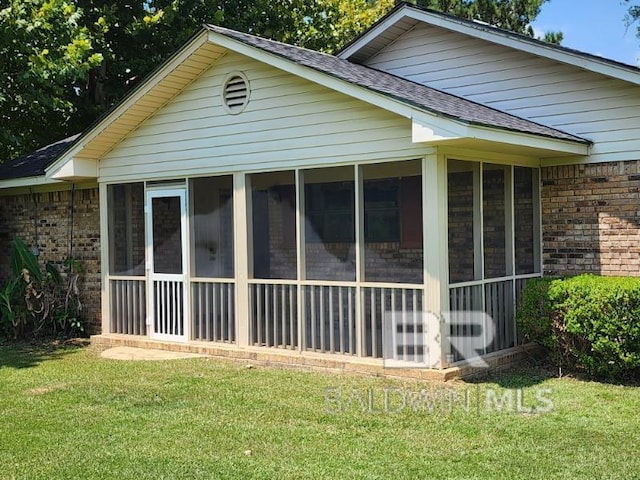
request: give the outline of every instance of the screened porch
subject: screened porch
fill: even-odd
[[[394,361],[403,366],[445,367],[468,358],[516,346],[518,339],[513,316],[518,293],[528,279],[540,275],[538,169],[431,157],[417,160],[233,174],[166,181],[103,185],[108,267],[105,277],[107,332],[176,342],[229,344],[235,348],[279,350]],[[478,325],[474,310],[489,313],[494,323]],[[486,341],[478,351],[478,331]]]

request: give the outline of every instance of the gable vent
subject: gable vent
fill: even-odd
[[[245,75],[239,72],[231,74],[223,84],[222,95],[222,101],[225,108],[230,114],[237,114],[242,112],[246,107],[249,101],[250,92],[248,80]]]

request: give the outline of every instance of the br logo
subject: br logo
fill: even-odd
[[[488,364],[481,357],[493,343],[496,333],[495,321],[483,311],[452,311],[438,315],[432,312],[385,311],[383,321],[383,363],[386,368],[439,368],[441,364],[441,351],[445,351],[449,362],[463,361],[477,368],[487,368]],[[446,336],[441,343],[441,331]]]

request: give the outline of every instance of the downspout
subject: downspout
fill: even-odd
[[[69,212],[68,235],[69,242],[68,247],[68,258],[67,256],[68,264],[68,273],[70,274],[72,271],[73,240],[74,228],[74,208],[75,188],[75,184],[72,184],[72,188],[70,192],[69,203]]]

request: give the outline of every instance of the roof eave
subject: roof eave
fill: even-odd
[[[4,190],[18,188],[32,187],[44,185],[50,185],[62,183],[58,180],[48,178],[44,175],[39,175],[37,176],[33,176],[16,178],[0,180],[0,190]]]
[[[501,150],[505,145],[514,151],[520,151],[525,155],[532,155],[533,151],[538,158],[587,157],[590,153],[592,144],[586,141],[565,140],[522,132],[496,128],[462,122],[450,122],[448,130],[434,129],[429,117],[425,116],[424,112],[416,112],[412,121],[412,142],[432,146],[452,146],[463,145],[468,148],[470,142],[480,142],[487,144],[495,145],[497,150]]]

